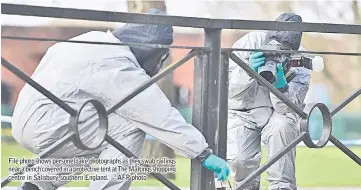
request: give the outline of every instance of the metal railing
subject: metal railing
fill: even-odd
[[[101,21],[167,25],[198,28],[204,28],[205,36],[204,47],[170,46],[161,45],[91,42],[38,38],[7,36],[2,36],[3,39],[18,40],[52,41],[74,43],[82,43],[107,45],[144,46],[155,48],[175,48],[192,49],[184,58],[166,68],[146,82],[135,89],[124,98],[108,110],[97,100],[90,100],[86,102],[77,111],[48,91],[2,57],[2,65],[47,97],[60,107],[70,114],[71,118],[69,125],[70,132],[37,156],[44,159],[69,141],[73,142],[79,149],[92,150],[98,147],[105,141],[116,148],[128,157],[137,157],[107,134],[108,128],[108,115],[116,110],[163,77],[195,56],[194,84],[193,125],[202,132],[210,146],[218,156],[226,159],[226,153],[228,97],[228,63],[230,58],[244,69],[247,73],[281,100],[301,118],[301,135],[299,136],[241,182],[235,189],[240,189],[248,182],[258,176],[289,151],[302,141],[310,148],[323,148],[329,140],[353,160],[361,166],[361,159],[339,141],[331,135],[332,127],[332,116],[354,99],[361,94],[361,88],[330,112],[323,103],[311,104],[307,105],[305,111],[299,108],[245,63],[233,54],[232,51],[272,51],[259,49],[243,49],[221,48],[221,29],[275,30],[353,34],[361,34],[361,25],[355,25],[312,23],[298,23],[267,21],[211,19],[203,18],[153,15],[76,9],[8,4],[2,4],[1,10],[2,14],[45,17]],[[79,137],[78,128],[78,116],[86,104],[91,104],[96,108],[99,118],[99,126],[98,135],[91,145],[85,145]],[[205,168],[196,160],[191,161],[191,190],[197,190],[214,189],[214,174]],[[316,107],[321,111],[323,119],[323,132],[319,143],[314,143],[311,139],[308,129],[309,116]],[[170,189],[180,189],[161,174],[153,173],[152,175]],[[361,56],[359,52],[348,53],[344,52],[321,52],[303,51],[301,53],[318,54],[330,54],[356,56]],[[5,186],[10,182],[8,177],[2,180],[1,187]],[[301,51],[284,51],[290,53],[296,53]]]

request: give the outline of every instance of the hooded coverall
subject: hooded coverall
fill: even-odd
[[[165,49],[133,47],[133,51],[127,46],[101,45],[70,43],[57,43],[47,51],[31,78],[76,110],[80,108],[84,102],[90,99],[97,99],[108,109],[117,103],[132,91],[151,78],[146,72],[147,64],[155,64],[147,61],[146,56],[151,57],[157,55]],[[113,113],[108,116],[109,122],[108,134],[126,148],[139,157],[141,152],[146,132],[179,153],[191,159],[195,158],[209,146],[200,132],[193,126],[187,123],[179,112],[174,108],[158,86],[154,84],[142,92]],[[20,92],[13,116],[13,127],[12,132],[15,139],[24,147],[37,155],[69,132],[68,126],[70,115],[47,98],[27,84]],[[141,43],[149,42],[167,44],[169,33],[173,31],[165,26],[147,25],[150,27],[130,24],[121,29],[123,36],[119,37],[117,31],[113,32],[92,31],[73,38],[71,40],[108,42],[115,43],[120,43],[120,39],[132,38]],[[93,157],[105,159],[117,158],[121,159],[126,157],[119,150],[105,142],[96,151],[86,151],[79,149],[69,142],[60,149],[51,154],[51,158],[85,157]],[[98,126],[96,110],[88,105],[80,115],[79,132],[84,144],[90,144],[95,135]],[[131,181],[117,181],[118,172],[107,172],[109,180],[90,181],[90,190],[125,190],[129,188]],[[30,181],[42,190],[53,190],[67,183],[67,181]],[[139,60],[143,61],[140,65]]]
[[[280,100],[247,74],[243,69],[230,59],[229,72],[229,105],[227,133],[227,160],[230,164],[232,176],[238,183],[259,167],[261,160],[261,140],[266,146],[269,159],[299,135],[299,119],[298,115],[294,113]],[[295,149],[292,149],[268,169],[268,175],[267,179],[270,183],[269,188],[273,190],[278,189],[296,190],[295,167]],[[309,87],[310,74],[310,70],[303,68],[296,68],[299,72],[293,80],[288,83],[288,90],[283,94],[287,97],[294,103],[302,109],[304,99]],[[250,32],[234,43],[233,48],[244,48],[255,49],[260,48],[264,43],[266,32]],[[243,61],[247,63],[251,52],[236,51],[235,54]],[[259,189],[260,177],[258,177],[247,185],[249,189]],[[300,50],[304,49],[300,45]]]

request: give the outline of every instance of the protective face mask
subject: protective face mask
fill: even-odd
[[[160,56],[158,63],[156,64],[154,68],[147,68],[149,69],[144,68],[147,74],[152,77],[153,76],[157,74],[162,68],[164,64],[165,60],[166,61],[170,54],[168,50],[167,52]]]

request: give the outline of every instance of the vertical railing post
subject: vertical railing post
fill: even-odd
[[[219,114],[220,112],[220,100],[219,96],[220,92],[219,79],[220,81],[221,49],[221,29],[205,29],[205,47],[210,49],[210,51],[200,55],[195,58],[194,75],[194,97],[192,122],[194,126],[198,128],[204,135],[209,145],[214,151],[217,154],[215,139],[216,132],[220,122],[218,120],[221,118]],[[210,190],[215,189],[214,178],[214,174],[200,165],[199,161],[195,160],[192,160],[191,165],[191,190],[203,190],[205,189]]]
[[[218,82],[219,92],[218,97],[219,111],[217,123],[217,128],[216,143],[216,147],[217,155],[222,158],[226,160],[227,141],[227,129],[228,107],[228,90],[229,82],[228,78],[229,64],[229,53],[228,51],[226,52],[222,52],[221,57],[221,63],[219,66],[219,84]]]
[[[208,97],[206,96],[208,93],[208,68],[209,64],[208,59],[208,53],[203,53],[195,56],[194,71],[194,80],[193,99],[192,120],[192,124],[201,132],[206,136],[205,134],[207,131],[207,103]],[[204,184],[207,176],[214,175],[205,168],[201,166],[199,160],[191,160],[191,169],[190,190],[199,190],[203,187],[202,184]],[[211,186],[206,186],[208,187],[204,189],[210,189]]]
[[[218,80],[217,85],[218,83],[218,88],[217,105],[219,110],[218,111],[216,123],[217,124],[217,128],[215,142],[215,153],[220,157],[226,160],[227,140],[227,129],[228,107],[228,74],[229,68],[228,70],[229,62],[229,52],[222,52],[221,55],[221,63],[219,66],[219,70]],[[220,184],[221,183],[216,183],[216,189],[219,190],[226,190],[225,186]]]

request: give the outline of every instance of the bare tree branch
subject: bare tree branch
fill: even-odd
[[[129,12],[140,13],[145,13],[149,11],[152,8],[158,9],[162,11],[166,12],[166,8],[165,1],[154,1],[136,0],[128,0],[128,10]]]

